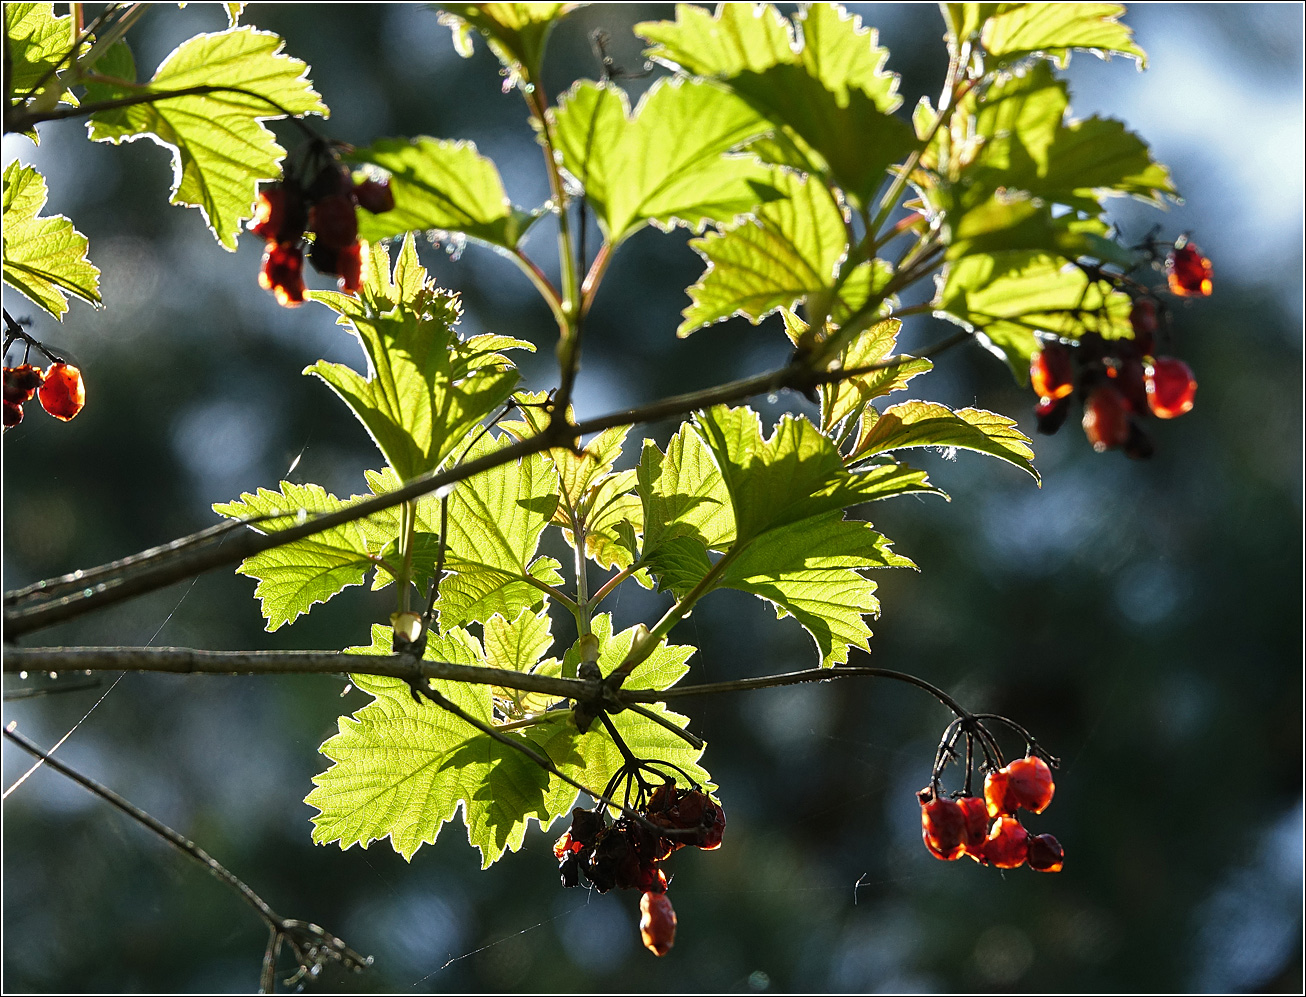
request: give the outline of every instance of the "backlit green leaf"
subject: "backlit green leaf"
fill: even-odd
[[[1032,464],[1034,453],[1030,441],[1016,426],[1016,421],[1000,414],[973,408],[952,410],[938,403],[914,400],[889,407],[875,419],[873,409],[867,412],[860,435],[852,451],[852,458],[861,460],[883,452],[912,447],[962,448],[996,457],[1024,470],[1039,482],[1039,476]]]
[[[983,23],[981,38],[985,50],[996,64],[1007,63],[1035,53],[1048,56],[1064,69],[1072,49],[1089,50],[1103,58],[1116,54],[1134,58],[1140,69],[1146,66],[1146,54],[1134,43],[1131,29],[1118,21],[1125,10],[1124,5],[1109,3],[1043,3],[999,3],[996,11]]]
[[[182,43],[163,62],[145,88],[151,91],[173,91],[202,86],[235,89],[180,96],[94,113],[87,127],[92,140],[119,143],[146,137],[172,151],[174,174],[172,203],[200,207],[214,236],[225,248],[234,251],[241,221],[250,217],[258,182],[278,177],[284,152],[262,121],[290,114],[330,113],[307,79],[307,64],[281,53],[283,40],[275,34],[244,26],[215,33],[200,34]],[[121,89],[120,96],[139,94],[140,89]]]
[[[516,371],[498,362],[477,366],[487,355],[475,339],[464,343],[453,330],[462,310],[456,295],[435,287],[419,264],[411,234],[398,253],[391,282],[388,253],[382,246],[368,245],[364,252],[362,292],[357,298],[335,292],[311,292],[309,296],[340,313],[339,323],[353,328],[368,359],[368,377],[346,366],[321,360],[305,370],[323,379],[350,406],[401,479],[407,481],[436,469],[473,427],[505,401],[517,381]]]
[[[722,587],[744,590],[774,603],[779,616],[793,615],[810,634],[817,646],[823,667],[848,662],[848,647],[868,648],[870,632],[862,616],[879,614],[879,603],[874,595],[877,585],[859,572],[865,568],[914,567],[910,560],[892,552],[889,542],[866,523],[844,519],[837,511],[800,521],[784,530],[773,530],[758,538],[728,567],[720,582]]]
[[[565,94],[554,114],[554,138],[566,168],[581,183],[609,242],[618,243],[648,222],[666,229],[679,222],[700,231],[707,222],[729,222],[771,195],[768,189],[771,174],[750,157],[724,154],[770,128],[744,101],[710,84],[662,80],[652,85],[631,117],[625,92],[615,86],[581,82]]]
[[[244,559],[236,572],[259,580],[254,594],[260,601],[267,631],[272,632],[308,613],[315,604],[324,603],[348,586],[362,584],[366,572],[377,565],[375,559],[395,534],[374,521],[359,519],[265,551]],[[260,517],[251,527],[262,533],[271,533],[305,522],[310,515],[334,512],[350,505],[316,485],[299,485],[283,481],[279,492],[260,488],[256,494],[246,493],[237,500],[212,505],[215,512],[226,517],[244,519]]]
[[[442,582],[438,607],[442,630],[473,621],[484,621],[496,612],[513,620],[523,608],[541,604],[545,593],[524,579],[529,577],[550,585],[562,583],[556,560],[535,556],[542,533],[552,517],[558,501],[557,478],[542,454],[533,454],[488,470],[456,485],[449,497],[449,567],[457,573]],[[471,448],[466,459],[474,460],[504,447],[510,440],[487,433]]]
[[[16,159],[4,170],[3,219],[3,281],[60,320],[68,308],[66,295],[70,294],[96,305],[101,301],[98,283],[100,272],[87,258],[88,241],[64,215],[39,216],[48,196],[44,178],[33,167],[20,165]]]
[[[510,249],[515,247],[532,220],[531,214],[513,206],[505,193],[500,175],[493,161],[479,154],[474,143],[420,137],[412,139],[384,139],[351,154],[350,161],[377,165],[388,172],[396,207],[378,215],[358,211],[359,238],[370,241],[393,237],[409,231],[432,230],[461,233],[471,239]]]
[[[676,333],[683,337],[702,327],[740,313],[756,324],[765,316],[781,308],[790,308],[811,295],[829,293],[834,287],[837,269],[847,250],[847,234],[840,210],[826,186],[777,170],[772,183],[784,198],[763,204],[752,218],[723,233],[711,233],[690,243],[709,265],[705,273],[688,291],[692,300]]]
[[[556,21],[580,4],[572,3],[536,3],[440,4],[447,12],[441,15],[441,21],[453,29],[455,47],[465,58],[472,54],[470,27],[485,36],[491,49],[508,72],[510,81],[515,82],[524,73],[527,79],[538,81],[540,68],[547,40]]]
[[[343,849],[389,837],[395,850],[409,860],[422,844],[435,842],[443,823],[452,820],[461,805],[470,843],[481,851],[483,866],[491,865],[507,850],[519,850],[532,818],[546,827],[560,812],[547,807],[548,773],[523,754],[495,740],[476,727],[429,702],[416,703],[406,683],[397,679],[353,674],[354,685],[374,697],[371,703],[339,721],[339,732],[327,740],[319,750],[334,763],[314,780],[316,787],[304,801],[318,810],[312,839],[317,843],[338,841]],[[461,664],[485,664],[477,638],[457,629],[429,637],[425,658]],[[435,681],[435,690],[486,725],[493,722],[489,686]],[[348,648],[346,653],[390,654],[390,628],[373,625],[371,647]],[[518,740],[522,735],[508,732],[505,737]]]
[[[1029,358],[1039,349],[1036,332],[1043,331],[1059,337],[1075,338],[1093,331],[1109,339],[1133,336],[1128,317],[1132,300],[1123,291],[1105,290],[1078,268],[1053,255],[1040,252],[1014,251],[971,255],[949,265],[936,303],[938,315],[976,331],[993,351],[1006,359],[1013,373],[1022,384],[1028,379]]]
[[[45,77],[44,89],[50,85],[62,90],[64,85],[54,78],[53,68],[70,52],[75,39],[73,18],[69,15],[55,16],[52,3],[4,3],[6,37],[6,78],[7,94],[19,98],[24,97]]]

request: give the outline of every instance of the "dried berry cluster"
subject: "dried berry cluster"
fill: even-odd
[[[1031,361],[1031,385],[1040,398],[1035,410],[1039,432],[1050,435],[1058,431],[1069,413],[1072,395],[1077,394],[1083,405],[1082,429],[1097,452],[1120,448],[1131,458],[1149,458],[1155,450],[1140,421],[1150,415],[1163,419],[1177,418],[1193,408],[1197,384],[1189,365],[1174,357],[1153,355],[1162,312],[1158,300],[1148,293],[1137,294],[1130,315],[1133,339],[1105,340],[1096,333],[1087,333],[1075,344],[1048,340]],[[1212,289],[1212,267],[1195,245],[1180,240],[1164,261],[1169,290],[1177,296],[1210,296]]]
[[[720,846],[726,821],[722,808],[698,789],[678,790],[674,781],[668,781],[656,789],[638,812],[640,819],[625,815],[610,824],[603,807],[595,810],[573,809],[571,828],[554,845],[564,888],[579,886],[581,874],[600,893],[615,888],[641,890],[641,932],[644,945],[658,957],[667,954],[674,942],[677,915],[665,895],[669,882],[660,864],[675,851],[689,844],[710,851]]]
[[[3,427],[8,429],[20,424],[24,416],[24,405],[36,395],[46,412],[62,421],[69,421],[80,412],[85,402],[85,390],[79,368],[63,362],[54,362],[44,372],[38,367],[26,363],[13,367],[4,367],[3,409]]]
[[[955,800],[941,796],[935,782],[919,792],[924,843],[930,853],[941,860],[952,861],[966,855],[980,863],[1002,869],[1016,868],[1027,862],[1032,869],[1042,872],[1060,872],[1063,866],[1064,852],[1056,838],[1050,834],[1030,835],[1014,815],[1021,808],[1039,814],[1050,804],[1055,789],[1050,769],[1042,758],[1028,755],[990,773],[986,776],[984,797],[964,795]]]
[[[348,169],[331,157],[306,183],[298,179],[288,170],[285,179],[261,188],[249,230],[267,241],[259,277],[260,286],[272,292],[281,305],[293,308],[304,301],[303,267],[306,231],[313,236],[308,260],[319,273],[338,277],[338,287],[349,294],[359,290],[361,265],[356,206],[377,214],[392,209],[395,203],[388,182],[368,179],[355,184]]]

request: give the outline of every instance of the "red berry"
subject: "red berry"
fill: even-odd
[[[1027,857],[1030,867],[1036,871],[1053,873],[1061,871],[1064,863],[1064,850],[1055,837],[1049,833],[1029,837],[1027,844]]]
[[[980,796],[964,797],[957,801],[963,811],[965,821],[964,854],[978,861],[982,861],[983,851],[989,828],[989,817],[985,798]]]
[[[379,214],[393,209],[395,204],[393,192],[390,187],[388,180],[378,181],[369,179],[355,185],[352,192],[355,202],[361,207],[373,214]]]
[[[1134,340],[1142,354],[1150,354],[1153,347],[1154,336],[1158,328],[1158,321],[1155,300],[1148,298],[1140,298],[1134,301],[1130,315],[1130,321],[1134,335]]]
[[[269,243],[266,248],[259,277],[260,286],[273,292],[279,304],[285,307],[295,307],[304,302],[303,263],[303,252],[297,243]]]
[[[85,403],[85,390],[79,368],[63,363],[53,363],[45,373],[44,382],[38,390],[39,401],[47,413],[62,421],[69,421],[81,411]]]
[[[1030,376],[1033,389],[1043,399],[1056,400],[1070,395],[1074,387],[1074,374],[1070,351],[1064,345],[1054,342],[1044,343],[1042,350],[1031,358]]]
[[[1015,803],[1009,803],[1008,787],[1009,775],[1006,767],[989,772],[986,776],[984,786],[984,791],[987,813],[991,817],[1014,813],[1016,808]]]
[[[1064,397],[1059,399],[1041,398],[1034,410],[1037,420],[1037,430],[1040,434],[1049,435],[1055,434],[1064,423],[1070,408],[1070,397]]]
[[[1026,861],[1027,853],[1028,833],[1015,817],[1003,815],[994,822],[983,849],[983,863],[1002,869],[1016,868]]]
[[[1213,289],[1213,270],[1210,260],[1202,256],[1199,249],[1193,244],[1178,246],[1168,255],[1165,266],[1169,288],[1172,293],[1179,296],[1210,296]]]
[[[3,401],[3,427],[6,429],[11,428],[20,424],[23,418],[24,412],[22,405],[11,401],[6,398]]]
[[[340,250],[356,242],[358,229],[354,205],[351,199],[345,195],[337,194],[323,198],[312,205],[309,212],[309,230],[316,234],[317,241],[332,249]]]
[[[1145,376],[1147,400],[1152,412],[1159,418],[1170,419],[1186,413],[1193,408],[1197,384],[1190,368],[1181,360],[1169,357],[1160,357],[1146,367]]]
[[[1146,415],[1148,408],[1148,399],[1145,382],[1145,367],[1141,360],[1134,358],[1122,361],[1114,370],[1115,374],[1114,378],[1116,386],[1123,396],[1131,411],[1139,415]]]
[[[1000,769],[989,773],[985,781],[985,795],[988,814],[992,817],[1014,814],[1020,807],[1040,814],[1050,804],[1055,788],[1049,767],[1040,757],[1032,756],[1017,759]]]
[[[339,277],[338,284],[340,291],[354,295],[359,291],[361,284],[361,246],[356,240],[350,245],[341,249],[337,255],[336,263]]]
[[[641,898],[640,907],[641,914],[640,927],[643,944],[654,954],[660,957],[665,955],[673,946],[677,924],[676,914],[665,892],[645,892]]]
[[[1008,798],[1018,806],[1037,814],[1043,812],[1051,802],[1055,788],[1050,768],[1043,759],[1036,756],[1014,759],[1006,768],[1008,776],[1007,789]]]
[[[961,858],[967,839],[967,819],[962,807],[954,800],[943,798],[932,798],[922,804],[921,820],[923,840],[930,853],[940,860],[951,861]],[[920,798],[933,797],[933,791],[927,788],[921,792]]]
[[[23,364],[12,368],[4,367],[4,380],[3,395],[4,401],[21,406],[31,399],[43,381],[45,375],[39,368],[29,364]]]
[[[296,183],[273,183],[260,190],[255,207],[255,215],[249,225],[250,232],[266,240],[276,242],[287,242],[295,240],[303,233],[307,220],[307,215],[302,192]]]
[[[1102,384],[1095,388],[1085,404],[1082,425],[1089,442],[1098,453],[1121,446],[1128,439],[1129,429],[1126,401],[1120,392],[1111,384]]]

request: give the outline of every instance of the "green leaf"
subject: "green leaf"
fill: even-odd
[[[1034,454],[1030,439],[1017,429],[1015,420],[986,410],[969,408],[954,410],[937,403],[913,400],[889,407],[875,419],[874,409],[868,410],[851,457],[859,461],[887,451],[915,447],[961,448],[997,457],[1029,473],[1037,482],[1041,479],[1032,464]]]
[[[1063,123],[1069,100],[1064,82],[1055,78],[1048,64],[1040,61],[1022,74],[1002,76],[973,106],[976,135],[984,141],[973,161],[961,172],[960,193],[953,198],[965,206],[976,206],[996,193],[1018,188],[1050,202],[1065,204],[1095,213],[1102,211],[1098,201],[1103,194],[1129,195],[1160,205],[1163,195],[1176,196],[1167,168],[1152,161],[1147,145],[1116,121],[1097,118]]]
[[[517,382],[517,372],[500,359],[483,366],[488,353],[476,339],[463,343],[454,331],[462,309],[455,293],[436,288],[419,264],[411,233],[398,253],[391,282],[388,255],[383,246],[366,246],[361,294],[358,298],[334,292],[311,292],[310,296],[340,314],[339,322],[353,328],[368,359],[368,378],[344,365],[320,361],[305,370],[323,379],[350,407],[404,482],[436,469],[474,426],[504,402]]]
[[[557,763],[562,771],[593,789],[601,791],[625,763],[621,751],[598,723],[582,736],[571,723],[554,721],[550,726],[541,725],[531,729],[531,739],[556,760],[570,747],[573,760]],[[680,768],[708,791],[714,788],[709,773],[698,763],[703,753],[660,725],[628,710],[609,717],[635,757],[660,761]],[[625,689],[666,689],[678,682],[688,670],[687,661],[696,649],[688,645],[670,645],[664,639],[622,684]],[[624,661],[636,637],[636,627],[613,635],[611,614],[596,614],[591,621],[591,631],[599,640],[598,667],[605,677]],[[555,779],[550,786],[549,809],[563,813],[568,812],[577,796],[575,789]],[[673,712],[660,703],[645,706],[682,730],[688,725],[688,718]],[[573,646],[564,659],[574,672],[580,656]],[[684,786],[684,779],[664,766],[664,771]]]
[[[579,180],[608,241],[615,245],[649,222],[665,229],[681,223],[699,231],[709,222],[727,222],[750,210],[767,197],[770,173],[750,157],[724,154],[771,127],[740,99],[710,84],[659,80],[647,91],[632,117],[625,93],[617,87],[582,81],[564,94],[553,116],[554,138],[566,169]]]
[[[849,90],[856,90],[866,94],[880,112],[891,113],[902,104],[897,91],[899,76],[882,70],[890,52],[877,44],[878,34],[875,29],[863,27],[861,17],[846,11],[837,4],[819,3],[800,9],[797,20],[802,29],[803,46],[798,56],[810,75],[820,81],[842,101]]]
[[[496,613],[484,622],[484,641],[485,663],[492,667],[530,673],[559,675],[561,662],[554,658],[541,660],[553,643],[548,611],[533,612],[524,607],[516,618],[510,621]],[[493,686],[493,694],[512,719],[520,719],[529,714],[543,713],[550,707],[563,701],[560,697]]]
[[[545,593],[527,581],[528,577],[552,586],[562,582],[555,559],[535,556],[542,533],[552,517],[558,501],[557,478],[541,453],[497,466],[456,485],[449,497],[449,567],[457,573],[443,581],[437,606],[442,629],[474,621],[483,622],[496,612],[511,620],[524,608],[539,606]],[[487,433],[469,450],[466,460],[474,460],[507,446],[509,438]]]
[[[375,698],[351,717],[340,717],[339,730],[319,750],[334,763],[314,780],[316,787],[304,801],[318,810],[312,839],[317,843],[338,841],[343,849],[389,837],[395,850],[409,860],[423,843],[434,843],[442,826],[462,807],[469,843],[481,850],[483,866],[487,867],[509,850],[519,850],[532,818],[545,827],[562,812],[547,806],[548,773],[520,752],[489,737],[476,727],[431,703],[416,703],[406,683],[397,679],[353,674],[352,682]],[[463,630],[429,637],[425,658],[461,664],[485,664],[477,640]],[[467,683],[433,682],[435,690],[486,725],[493,723],[490,688]],[[346,653],[390,654],[390,629],[373,625],[371,647],[348,648]],[[520,734],[506,733],[508,739],[522,739]]]
[[[1052,59],[1063,69],[1067,63],[1071,49],[1089,50],[1103,59],[1113,55],[1122,55],[1135,59],[1140,69],[1146,67],[1146,53],[1134,43],[1131,29],[1118,22],[1125,9],[1123,5],[1110,3],[1007,3],[997,5],[997,11],[983,23],[981,39],[992,65],[1002,65],[1037,53]]]
[[[360,238],[372,242],[416,230],[455,232],[491,245],[514,249],[533,219],[531,214],[513,206],[506,194],[497,168],[492,160],[479,154],[474,143],[420,137],[412,139],[383,139],[350,155],[350,162],[373,164],[388,171],[396,207],[377,216],[364,211],[358,214]]]
[[[705,548],[722,549],[734,540],[735,526],[729,495],[712,452],[698,433],[686,425],[670,439],[665,455],[651,440],[646,440],[638,469],[638,489],[643,507],[644,531],[644,558],[648,559],[661,545],[680,537],[694,538]]]
[[[227,249],[234,251],[242,220],[249,217],[259,181],[278,177],[284,152],[262,121],[290,114],[330,113],[307,79],[307,64],[281,53],[283,40],[274,33],[242,27],[196,36],[182,43],[162,63],[146,87],[153,91],[171,91],[203,86],[238,88],[242,92],[224,91],[175,97],[92,114],[88,127],[90,138],[115,144],[146,137],[172,151],[174,174],[172,203],[199,207],[216,239]],[[117,96],[133,96],[141,90],[120,88]]]
[[[93,304],[100,304],[99,271],[87,258],[88,241],[64,215],[38,216],[48,197],[45,180],[34,167],[20,165],[16,159],[4,170],[3,219],[3,280],[59,320],[68,309],[66,295],[71,294]]]
[[[686,4],[677,4],[675,22],[643,22],[635,25],[634,34],[654,44],[644,53],[650,59],[700,77],[730,78],[746,70],[762,71],[775,65],[793,61],[795,40],[792,25],[770,4],[759,7],[749,4],[726,3],[718,5],[715,15],[702,8]]]
[[[834,444],[805,418],[783,415],[769,438],[763,437],[760,416],[750,408],[718,406],[696,417],[695,425],[715,457],[731,501],[736,527],[736,544],[814,516],[907,491],[934,491],[921,472],[887,466],[859,475],[850,474]]]
[[[441,23],[449,25],[454,33],[455,46],[461,55],[468,58],[472,53],[469,29],[473,28],[486,38],[491,49],[508,72],[508,85],[515,84],[520,76],[537,82],[548,37],[556,21],[581,4],[571,3],[499,3],[463,4],[443,3],[442,7],[448,12],[440,15]]]
[[[859,20],[827,5],[817,5],[802,18],[802,48],[793,43],[797,33],[768,6],[758,11],[746,5],[722,5],[715,18],[681,5],[674,24],[640,24],[635,30],[654,44],[648,55],[697,75],[716,77],[741,96],[777,129],[773,137],[754,144],[751,149],[768,161],[819,175],[826,183],[838,185],[853,204],[865,205],[885,178],[885,168],[909,152],[915,140],[909,127],[889,115],[898,105],[895,76],[881,72],[887,52],[876,45],[875,33],[862,28]]]
[[[978,333],[991,350],[1006,360],[1019,383],[1027,381],[1030,356],[1039,349],[1036,332],[1042,331],[1058,337],[1077,338],[1090,331],[1110,339],[1133,336],[1128,316],[1132,305],[1129,295],[1113,290],[1105,291],[1080,269],[1046,252],[1013,251],[971,255],[949,265],[936,301],[937,315]]]
[[[858,335],[844,350],[838,362],[839,369],[850,370],[882,364],[890,364],[880,369],[820,387],[821,413],[821,431],[828,434],[845,421],[859,417],[873,399],[904,389],[911,378],[933,368],[929,359],[893,356],[901,321],[894,319],[875,324]]]
[[[236,572],[259,580],[255,591],[269,633],[309,612],[315,604],[324,603],[348,586],[363,584],[365,572],[376,565],[375,558],[396,534],[375,521],[359,519],[253,555],[243,560]],[[212,505],[215,512],[230,518],[270,517],[251,525],[251,529],[270,534],[304,522],[311,515],[335,512],[350,505],[316,485],[299,485],[283,481],[279,492],[260,488],[256,494],[245,493],[237,500]]]
[[[26,97],[43,77],[47,77],[43,90],[52,86],[62,91],[64,86],[51,71],[70,51],[76,39],[72,16],[55,16],[52,3],[4,3],[6,37],[6,96]]]
[[[233,27],[237,26],[245,7],[249,4],[242,2],[229,2],[223,4],[227,14],[229,26]]]
[[[828,189],[815,180],[806,180],[779,170],[773,176],[773,184],[783,197],[758,207],[754,217],[723,233],[711,233],[690,243],[709,266],[698,282],[687,290],[692,301],[676,334],[685,337],[697,329],[740,313],[756,325],[767,315],[813,295],[831,293],[848,244],[843,218]]]
[[[775,604],[778,616],[793,615],[810,634],[817,646],[823,667],[848,662],[848,647],[867,649],[871,633],[862,616],[879,614],[879,603],[874,594],[877,584],[860,574],[863,569],[889,567],[916,567],[911,561],[891,551],[889,541],[871,529],[868,523],[843,519],[841,513],[833,512],[800,521],[783,530],[773,530],[751,543],[738,559],[733,560],[721,578],[720,586],[749,592]]]

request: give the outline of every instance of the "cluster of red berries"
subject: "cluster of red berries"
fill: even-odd
[[[660,866],[673,852],[689,844],[709,851],[720,847],[726,821],[723,809],[698,789],[678,790],[673,779],[657,788],[638,812],[642,821],[626,815],[609,824],[604,808],[593,810],[573,809],[571,827],[554,845],[563,887],[579,886],[581,873],[601,894],[615,887],[642,891],[640,928],[644,946],[660,957],[673,946],[677,919],[666,893],[669,881]]]
[[[1040,398],[1035,410],[1040,434],[1055,434],[1068,417],[1072,394],[1078,393],[1084,408],[1082,427],[1092,447],[1099,452],[1120,448],[1131,458],[1150,458],[1154,446],[1139,422],[1150,415],[1163,419],[1173,419],[1193,409],[1197,382],[1186,362],[1170,356],[1153,356],[1160,322],[1158,299],[1144,293],[1135,298],[1130,315],[1133,339],[1105,340],[1097,333],[1087,333],[1074,345],[1049,340],[1031,360],[1031,385]],[[1212,267],[1195,245],[1180,241],[1166,258],[1165,267],[1169,289],[1176,296],[1210,296],[1212,289]]]
[[[957,799],[942,798],[935,783],[918,792],[924,842],[930,853],[941,860],[952,861],[965,855],[980,863],[1002,869],[1016,868],[1027,862],[1032,869],[1042,872],[1060,872],[1064,861],[1064,850],[1052,834],[1031,836],[1015,816],[1017,809],[1024,808],[1036,814],[1041,813],[1050,803],[1055,789],[1050,769],[1042,758],[1028,755],[990,773],[986,776],[984,797],[964,796]]]
[[[46,412],[62,421],[69,421],[81,411],[85,402],[85,389],[79,368],[63,362],[53,362],[45,372],[38,367],[26,363],[13,367],[4,366],[3,405],[3,427],[8,429],[20,424],[24,416],[24,405],[36,395]]]
[[[259,277],[260,286],[274,294],[279,304],[291,308],[304,302],[303,264],[306,232],[313,234],[308,260],[319,273],[338,277],[338,288],[349,294],[359,290],[361,265],[356,206],[376,214],[393,209],[394,199],[388,181],[364,180],[355,184],[348,168],[332,159],[305,184],[288,174],[284,180],[264,186],[259,192],[255,215],[248,229],[267,241]]]

